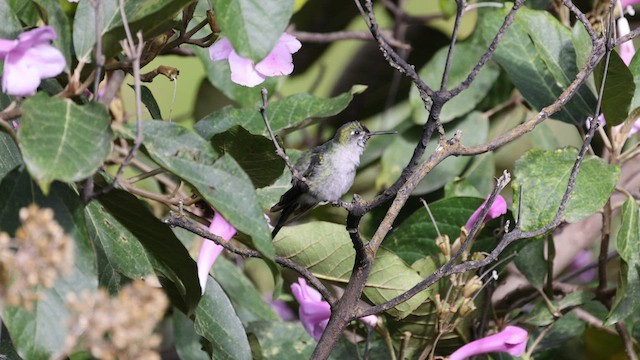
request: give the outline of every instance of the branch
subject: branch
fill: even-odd
[[[245,257],[264,258],[260,253],[254,250],[241,248],[237,247],[226,241],[221,237],[214,234],[190,221],[183,216],[176,216],[162,220],[165,224],[182,228],[204,238],[212,241],[218,245],[222,246],[226,250],[232,253]],[[281,256],[275,256],[275,262],[281,265],[297,272],[301,275],[320,292],[326,301],[331,305],[335,304],[336,299],[332,293],[308,270],[304,267],[289,259]]]
[[[365,316],[382,312],[392,308],[408,300],[420,292],[426,289],[441,279],[453,274],[466,272],[483,267],[497,260],[498,257],[507,246],[517,240],[539,236],[548,232],[557,227],[561,223],[567,204],[570,199],[581,164],[585,156],[597,127],[599,127],[599,123],[596,121],[591,124],[577,158],[571,170],[566,190],[553,220],[541,228],[531,231],[526,232],[521,230],[520,225],[520,218],[514,230],[505,234],[493,251],[483,259],[478,261],[470,261],[457,265],[453,266],[455,258],[449,261],[424,280],[420,282],[406,292],[380,305],[372,306],[368,308],[357,312],[354,318]],[[476,227],[475,225],[468,237],[471,238],[475,235]],[[486,215],[489,207],[485,206],[480,218]],[[496,192],[497,185],[492,194],[492,197]]]
[[[432,96],[434,92],[419,76],[416,71],[414,66],[409,64],[393,49],[382,35],[379,28],[375,14],[373,10],[372,0],[365,0],[366,12],[358,0],[354,0],[363,18],[367,21],[371,34],[378,43],[383,55],[387,60],[391,66],[407,76],[412,80],[419,91],[423,100]]]
[[[276,154],[281,158],[282,158],[286,165],[289,169],[293,177],[303,182],[306,182],[306,180],[294,166],[284,150],[280,145],[277,140],[273,132],[269,121],[267,116],[268,92],[266,88],[261,88],[262,101],[262,105],[259,110],[264,122],[270,137],[276,149]]]
[[[363,41],[375,40],[370,31],[341,31],[326,33],[316,33],[300,31],[294,31],[293,34],[297,39],[303,42],[322,43],[327,43],[344,40],[365,40]],[[389,45],[398,48],[406,50],[412,49],[410,45],[394,38],[391,31],[383,29],[379,32],[388,39]]]

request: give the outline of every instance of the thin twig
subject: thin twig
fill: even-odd
[[[281,158],[282,158],[286,165],[289,169],[293,177],[300,180],[304,182],[306,181],[294,166],[284,150],[283,149],[278,142],[273,132],[268,119],[267,112],[268,96],[268,92],[266,88],[261,88],[262,101],[262,105],[259,110],[264,122],[270,137],[276,149],[276,154]]]
[[[441,79],[440,92],[444,92],[447,88],[448,78],[453,58],[453,55],[461,22],[464,9],[466,5],[465,0],[456,0],[457,10],[449,46],[448,49],[444,68]]]
[[[94,53],[96,64],[95,68],[94,89],[94,100],[98,101],[99,95],[99,86],[101,79],[101,72],[105,62],[105,58],[102,52],[102,33],[101,24],[102,26],[101,17],[101,0],[92,0],[92,4],[94,8],[94,14],[96,42],[95,46]]]
[[[633,342],[634,340],[630,335],[624,321],[619,321],[615,323],[615,327],[624,345],[626,354],[629,360],[638,360],[638,356],[635,350]]]
[[[362,40],[366,41],[371,40],[375,40],[370,31],[340,31],[325,33],[318,33],[299,31],[294,31],[293,34],[296,38],[302,42],[321,43],[327,43],[345,40]],[[393,37],[391,31],[385,29],[381,29],[380,32],[388,41],[391,46],[403,49],[411,49],[410,45],[394,38]]]

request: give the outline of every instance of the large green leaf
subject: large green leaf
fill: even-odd
[[[132,279],[142,278],[154,272],[152,266],[142,245],[130,231],[120,223],[102,206],[97,202],[91,202],[85,209],[85,213],[87,221],[87,227],[94,246],[102,250],[104,258],[114,270]]]
[[[3,312],[3,319],[16,348],[26,359],[46,359],[58,354],[64,348],[69,314],[65,303],[67,294],[72,293],[80,294],[84,291],[95,291],[97,287],[95,261],[95,256],[86,230],[82,204],[77,194],[64,184],[54,184],[46,197],[33,184],[27,172],[16,169],[4,178],[0,186],[0,221],[0,229],[13,235],[20,223],[18,217],[19,209],[33,203],[37,204],[40,208],[49,208],[53,210],[55,219],[74,243],[74,262],[72,272],[57,279],[53,288],[48,289],[40,288],[41,299],[35,302],[31,311],[18,307],[4,307]]]
[[[31,0],[35,3],[45,12],[48,25],[54,28],[57,36],[53,41],[54,46],[60,50],[64,56],[66,61],[68,70],[71,66],[71,49],[72,51],[71,27],[69,23],[69,20],[66,15],[62,10],[58,1],[56,0]]]
[[[210,356],[203,350],[200,341],[201,337],[195,332],[194,322],[180,311],[173,311],[172,319],[175,347],[180,359],[199,360],[209,360]]]
[[[216,261],[213,267],[213,275],[216,280],[228,295],[236,310],[238,316],[245,325],[253,321],[265,320],[266,321],[278,321],[279,317],[272,307],[263,300],[262,296],[251,282],[235,264],[220,256]]]
[[[315,117],[326,117],[336,115],[347,107],[355,94],[361,93],[366,88],[362,86],[354,86],[350,91],[329,99],[324,99],[303,93],[290,96],[268,104],[267,115],[274,132],[293,127],[308,118]],[[222,132],[236,125],[241,126],[253,134],[266,135],[267,129],[257,107],[237,109],[230,107],[226,107],[205,117],[196,123],[195,128],[202,137],[209,139],[214,135]]]
[[[9,3],[5,0],[0,0],[0,38],[7,39],[12,39],[16,38],[18,34],[22,31],[22,27],[19,20],[17,16],[14,12]]]
[[[227,97],[243,107],[253,107],[257,110],[261,104],[262,98],[260,88],[266,88],[269,94],[273,94],[277,84],[277,78],[273,77],[267,78],[260,86],[254,87],[248,87],[237,84],[231,81],[231,75],[228,61],[212,61],[209,54],[209,49],[206,49],[194,46],[192,48],[202,63],[210,83],[219,90]]]
[[[527,101],[537,110],[553,103],[563,91],[574,79],[578,71],[576,64],[576,56],[570,30],[564,26],[548,12],[533,10],[523,7],[518,11],[514,22],[507,31],[492,58],[506,70],[512,81]],[[591,115],[596,103],[596,98],[587,86],[583,86],[567,104],[553,117],[566,122],[582,125],[587,117]],[[478,29],[487,46],[493,38],[509,10],[508,8],[498,9],[482,10]]]
[[[260,355],[265,359],[278,359],[287,360],[306,359],[310,358],[313,351],[317,344],[313,338],[307,333],[300,322],[258,321],[250,324],[247,328],[248,333],[256,337],[261,351]]]
[[[348,280],[354,263],[355,253],[349,235],[343,225],[324,222],[312,222],[303,225],[284,227],[273,242],[279,255],[291,259],[307,268],[316,276],[323,279],[345,284]],[[378,253],[364,291],[365,296],[375,304],[380,304],[406,291],[423,279],[396,255],[388,250],[381,249]],[[418,308],[429,297],[429,291],[424,291],[394,308],[389,310],[390,315],[400,318],[405,317]]]
[[[460,236],[461,230],[475,210],[482,204],[483,199],[467,197],[454,197],[442,199],[428,205],[436,222],[434,225],[426,210],[421,207],[399,225],[395,229],[384,242],[384,246],[391,250],[407,263],[412,263],[419,259],[429,256],[440,254],[440,251],[435,244],[435,240],[438,236],[435,225],[441,234],[449,236],[451,241]],[[492,231],[493,227],[488,225],[484,231],[479,234],[478,241],[493,240]]]
[[[144,40],[146,41],[162,33],[171,27],[174,16],[183,8],[197,0],[138,0],[136,1],[125,1],[124,6],[130,29],[134,37],[138,31],[142,31]],[[112,13],[103,13],[105,24],[103,31],[103,53],[108,57],[115,55],[120,48],[119,41],[126,37],[121,17],[119,13],[119,9],[110,5],[105,8]],[[93,44],[89,47],[86,46],[91,42],[91,36],[89,33],[89,40],[82,42],[86,44],[83,48],[86,52]],[[83,30],[91,31],[89,26],[85,26]],[[90,14],[85,16],[90,18]]]
[[[0,180],[8,173],[13,169],[18,166],[22,164],[22,160],[20,152],[15,142],[12,137],[8,134],[0,130],[0,154],[3,154],[0,157]]]
[[[633,75],[633,79],[635,86],[635,90],[633,98],[631,102],[630,109],[634,109],[640,106],[640,52],[637,52],[632,59],[631,63],[629,65],[629,69]]]
[[[515,177],[514,186],[517,192],[513,199],[522,198],[522,212],[519,216],[521,226],[524,231],[529,231],[537,229],[549,223],[555,216],[568,183],[570,171],[578,155],[577,149],[565,148],[553,151],[531,150],[516,162],[514,173]],[[614,189],[620,173],[620,167],[606,164],[599,158],[591,156],[586,156],[582,163],[571,198],[568,203],[563,217],[566,221],[576,222],[600,210],[611,194]],[[518,204],[513,206],[518,209]]]
[[[160,165],[193,185],[202,196],[236,228],[240,231],[250,235],[255,248],[268,258],[273,259],[274,254],[270,233],[261,208],[257,201],[255,190],[248,176],[233,158],[228,155],[219,156],[207,141],[194,132],[174,123],[159,121],[145,121],[144,126],[144,133],[145,137],[144,146],[152,158]]]
[[[243,169],[246,174],[250,177],[254,187],[259,188],[272,184],[282,173],[285,166],[284,161],[275,153],[273,142],[266,137],[259,135],[253,135],[240,126],[236,126],[223,133],[215,135],[211,140],[216,151],[221,154],[228,154],[234,158]]]
[[[149,260],[155,259],[153,266],[162,278],[167,279],[173,283],[179,294],[172,294],[173,287],[167,290],[176,306],[186,313],[191,313],[197,306],[201,296],[201,289],[198,281],[196,264],[191,257],[187,250],[173,232],[169,226],[158,220],[142,202],[130,193],[120,190],[114,190],[104,195],[100,196],[98,200],[111,216],[108,220],[114,221],[115,229],[125,228],[129,231],[121,235],[128,237],[129,233],[134,237],[130,241],[139,241],[149,253]],[[128,272],[135,273],[131,264]],[[142,272],[146,265],[142,265]]]
[[[237,53],[244,57],[259,61],[266,57],[275,45],[287,26],[293,10],[294,0],[213,0],[213,6],[216,13],[216,20],[224,35],[228,37]]]
[[[73,43],[77,59],[86,63],[92,62],[92,54],[93,48],[96,42],[96,20],[100,23],[101,35],[111,28],[120,15],[119,13],[118,0],[100,0],[99,19],[96,19],[94,5],[91,1],[80,1],[76,10],[73,25]]]
[[[245,331],[231,303],[222,289],[215,280],[209,278],[206,286],[206,290],[195,312],[195,332],[211,342],[215,359],[228,359],[236,360],[251,359],[251,352]]]
[[[52,98],[40,93],[24,101],[22,108],[23,114],[18,135],[24,160],[30,173],[38,181],[45,194],[53,180],[58,180],[71,182],[81,180],[91,175],[101,166],[103,161],[110,152],[113,135],[110,126],[109,116],[104,106],[98,103],[90,103],[80,107],[67,99]]]
[[[376,180],[376,187],[381,190],[393,184],[409,161],[416,145],[420,140],[420,131],[413,127],[405,131],[399,136],[395,136],[393,142],[388,146],[381,159],[382,168]],[[439,164],[425,177],[414,191],[414,195],[424,194],[438,189],[457,176],[461,174],[471,159],[470,157],[449,157]],[[472,112],[459,121],[448,123],[446,127],[446,137],[451,139],[457,130],[462,131],[462,143],[467,146],[471,146],[481,144],[486,140],[488,132],[488,119],[482,113]],[[427,154],[433,153],[438,145],[437,139],[432,139],[429,143],[425,152]]]
[[[614,304],[608,317],[605,324],[611,325],[636,313],[640,305],[640,231],[639,210],[638,205],[633,198],[628,198],[622,206],[622,223],[616,237],[616,244],[618,252],[622,260],[620,279],[620,284],[617,290]]]
[[[635,90],[635,84],[633,80],[633,74],[614,49],[611,53],[606,76],[602,101],[602,111],[609,126],[614,126],[623,122],[629,113],[629,109]],[[599,90],[604,72],[604,66],[607,59],[602,59],[598,65],[594,73],[596,86]]]
[[[500,74],[500,70],[495,63],[490,62],[483,67],[472,84],[464,91],[445,104],[440,115],[440,121],[446,123],[471,111],[483,100]],[[484,48],[468,43],[462,43],[456,45],[446,88],[450,89],[462,82],[473,68],[484,52]],[[426,84],[435,89],[440,88],[447,55],[449,47],[444,47],[438,51],[424,67],[420,70],[419,74]],[[417,89],[412,89],[411,96],[411,103],[414,109],[414,121],[419,124],[423,124],[426,119],[425,115],[424,104],[420,98]]]
[[[491,153],[486,153],[473,158],[472,162],[461,176],[455,178],[445,186],[445,197],[460,196],[482,197],[490,193],[494,185],[495,163],[495,156]]]
[[[516,266],[533,286],[538,289],[542,289],[548,271],[547,261],[544,256],[545,250],[545,241],[543,237],[529,240],[518,252],[518,255],[514,261]]]

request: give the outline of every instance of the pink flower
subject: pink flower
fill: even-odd
[[[449,356],[448,360],[463,360],[476,355],[494,352],[505,352],[513,356],[519,356],[523,354],[526,348],[528,334],[526,330],[515,326],[507,326],[503,331],[471,342],[461,347]]]
[[[331,314],[331,310],[330,306],[327,302],[322,300],[321,294],[316,290],[308,286],[304,278],[298,278],[298,282],[291,285],[292,292],[299,304],[299,318],[307,332],[317,341],[320,339],[329,321]],[[378,320],[377,316],[371,315],[358,319],[368,326],[374,327]]]
[[[271,296],[264,296],[263,299],[267,302],[283,321],[291,321],[296,319],[295,315],[291,309],[284,300],[272,300]]]
[[[628,67],[636,51],[632,39],[619,45],[620,47],[620,57]],[[620,37],[626,35],[630,33],[630,26],[628,21],[625,16],[621,16],[617,21],[618,35]]]
[[[224,248],[210,240],[205,239],[202,244],[199,253],[197,263],[198,275],[202,291],[204,293],[209,273],[212,266]],[[208,229],[212,233],[221,237],[228,242],[235,234],[237,230],[223,218],[219,213],[214,211],[214,217]]]
[[[622,7],[625,7],[633,5],[640,4],[640,0],[621,0],[621,3]]]
[[[301,43],[293,36],[284,32],[275,46],[267,56],[256,65],[253,60],[245,58],[237,54],[229,40],[225,37],[220,39],[214,44],[209,49],[211,60],[216,61],[228,59],[231,71],[231,80],[238,84],[249,87],[253,87],[263,82],[267,77],[288,75],[292,73],[294,67],[292,54],[298,51],[301,47]]]
[[[318,342],[327,325],[331,314],[331,310],[330,306],[327,302],[322,300],[321,294],[316,290],[308,286],[304,278],[299,278],[297,283],[291,284],[291,290],[299,305],[299,318],[307,332]]]
[[[485,223],[506,213],[507,211],[507,205],[505,199],[499,194],[490,208],[488,213],[483,221]],[[472,227],[479,217],[484,208],[486,204],[487,200],[485,200],[481,206],[471,215],[466,224],[465,227],[467,231],[471,231]]]
[[[37,89],[42,79],[54,77],[61,73],[66,66],[66,62],[61,52],[49,43],[57,37],[54,29],[48,26],[44,26],[20,34],[17,40],[0,39],[0,59],[4,60],[4,70],[2,78],[2,90],[8,94],[15,96],[26,96],[33,95]]]

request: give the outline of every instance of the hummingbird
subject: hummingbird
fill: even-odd
[[[291,181],[292,187],[282,195],[278,203],[271,207],[271,212],[283,211],[272,233],[273,239],[290,218],[292,220],[302,215],[319,204],[335,203],[348,191],[354,182],[356,171],[368,140],[374,135],[395,134],[395,131],[380,131],[372,132],[356,120],[345,124],[339,128],[333,138],[326,142],[307,151],[299,158],[294,167],[305,180],[301,180],[295,177]]]

